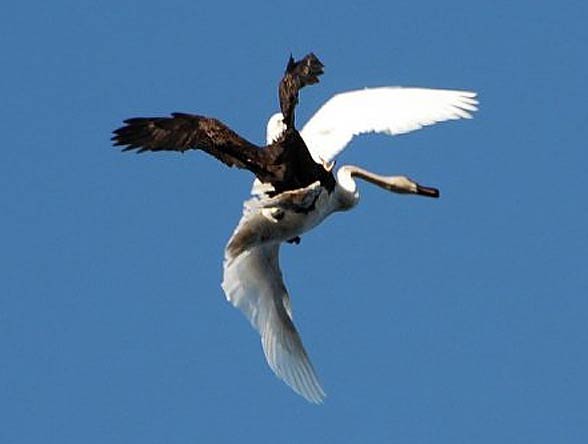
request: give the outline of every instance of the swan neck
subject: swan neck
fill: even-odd
[[[405,176],[382,176],[371,172],[356,166],[347,166],[340,168],[344,172],[339,176],[338,174],[338,179],[342,179],[342,186],[344,187],[348,184],[356,188],[354,177],[359,178],[392,192],[402,194],[412,194],[435,198],[439,198],[439,190],[435,188],[423,186]]]
[[[356,166],[348,166],[346,170],[350,180],[354,182],[352,177],[356,177],[373,184],[381,188],[397,193],[417,193],[418,185],[407,177],[403,176],[382,176]]]
[[[337,172],[337,182],[341,188],[347,192],[353,194],[357,192],[357,185],[353,177],[354,172],[357,167],[349,165],[343,165]]]
[[[358,166],[350,165],[350,171],[351,177],[357,177],[378,186],[383,187],[387,182],[385,177],[378,174],[372,173],[372,172],[359,167]]]
[[[357,177],[380,187],[387,188],[388,186],[388,182],[387,178],[374,173],[354,165],[348,165],[341,168],[346,170],[345,172],[353,182],[355,184],[352,178]]]

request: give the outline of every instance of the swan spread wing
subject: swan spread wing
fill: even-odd
[[[390,87],[381,87],[345,92],[334,96],[326,102],[302,129],[301,134],[315,161],[331,161],[344,149],[354,136],[364,133],[374,132],[395,135],[410,132],[442,121],[473,117],[471,113],[477,110],[476,93],[464,91],[418,88]]]
[[[321,403],[326,396],[320,384],[297,331],[293,323],[289,296],[284,284],[279,264],[279,251],[280,243],[276,242],[260,244],[254,240],[260,231],[260,224],[268,223],[266,217],[246,205],[244,214],[227,247],[224,266],[224,276],[222,286],[228,299],[233,305],[241,310],[261,336],[262,345],[267,362],[276,375],[280,378],[296,392],[312,402]]]

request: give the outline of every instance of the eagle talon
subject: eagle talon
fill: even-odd
[[[333,169],[336,163],[335,159],[330,162],[328,162],[321,157],[320,159],[323,167],[327,172],[331,172]]]

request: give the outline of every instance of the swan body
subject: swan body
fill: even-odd
[[[353,165],[345,165],[333,172],[335,158],[356,135],[372,132],[394,135],[407,133],[438,122],[472,117],[478,103],[474,92],[417,88],[383,87],[341,93],[328,100],[298,133],[295,127],[295,108],[301,88],[318,82],[324,66],[313,53],[298,61],[290,58],[279,87],[281,113],[274,114],[268,121],[266,147],[258,147],[244,139],[217,119],[184,113],[173,113],[171,117],[141,117],[124,120],[125,125],[114,131],[113,143],[138,152],[202,150],[229,166],[247,169],[256,175],[251,191],[252,197],[244,203],[242,216],[225,249],[222,286],[228,300],[243,313],[260,335],[262,346],[267,362],[274,373],[296,392],[311,402],[321,403],[326,397],[294,323],[290,297],[284,283],[279,261],[279,249],[284,242],[298,242],[301,235],[316,227],[331,214],[352,209],[360,201],[356,179],[361,179],[395,193],[439,197],[438,189],[423,186],[405,176],[382,176]]]
[[[319,225],[325,218],[334,212],[350,209],[357,203],[358,193],[350,193],[339,186],[329,193],[318,181],[303,189],[282,193],[275,197],[256,197],[245,202],[243,215],[225,249],[224,271],[222,287],[229,301],[244,313],[255,329],[259,331],[265,356],[270,368],[296,392],[311,402],[321,403],[326,395],[320,384],[294,324],[289,295],[285,287],[279,263],[279,250],[282,243],[299,236]]]

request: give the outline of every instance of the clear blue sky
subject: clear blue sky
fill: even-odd
[[[0,118],[2,133],[0,172],[1,233],[0,328],[0,443],[29,443],[388,442],[397,443],[584,443],[588,434],[588,218],[587,7],[585,2],[502,1],[324,2],[297,1],[293,3],[166,1],[8,2],[1,15]],[[385,174],[406,174],[443,191],[439,201],[390,195],[368,186],[362,188],[362,202],[354,212],[332,218],[296,245],[283,248],[283,264],[301,334],[329,397],[323,406],[310,405],[275,378],[265,363],[258,338],[242,315],[226,302],[220,286],[223,248],[236,223],[251,180],[249,173],[228,169],[201,153],[144,155],[122,154],[110,146],[110,133],[125,117],[182,111],[217,116],[253,142],[263,143],[266,118],[277,110],[276,86],[290,52],[299,57],[313,50],[327,66],[321,83],[303,91],[298,116],[302,123],[333,93],[364,86],[403,85],[472,89],[480,93],[481,108],[474,121],[452,122],[396,139],[375,135],[358,139],[339,161],[357,163]]]

